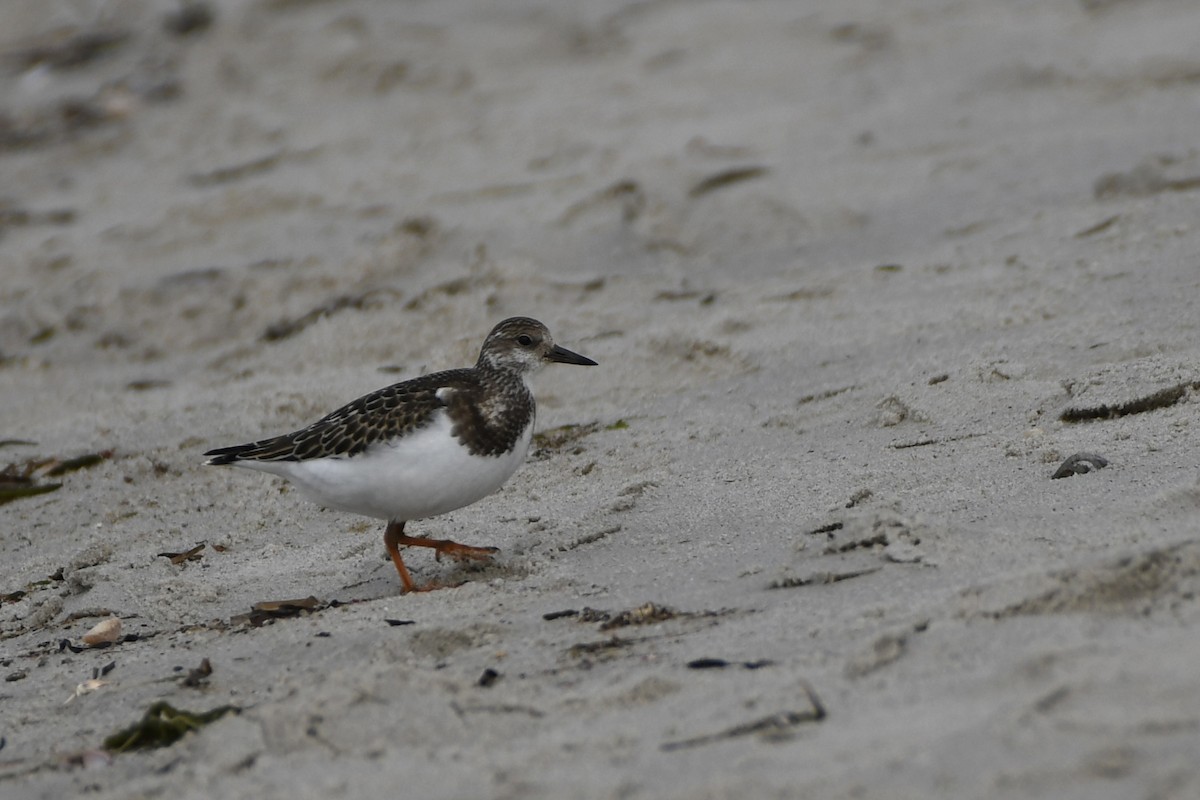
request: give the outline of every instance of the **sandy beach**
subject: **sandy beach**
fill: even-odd
[[[1192,798],[1200,796],[1200,127],[1200,6],[1188,0],[423,1],[323,0],[15,2],[0,8],[0,594],[0,797],[25,798],[868,798]],[[550,367],[537,376],[538,430],[528,463],[493,497],[409,527],[411,533],[500,548],[492,563],[466,566],[409,550],[414,578],[462,585],[403,596],[377,521],[314,506],[280,478],[202,464],[205,450],[288,432],[369,391],[416,375],[472,364],[490,327],[509,315],[533,316],[599,367]],[[114,617],[121,627],[93,646],[84,635]]]

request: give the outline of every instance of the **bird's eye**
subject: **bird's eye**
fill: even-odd
[[[517,337],[517,341],[521,346],[528,347],[532,345],[533,341],[532,337],[526,334],[522,334]]]

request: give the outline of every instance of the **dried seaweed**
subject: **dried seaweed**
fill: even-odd
[[[240,708],[232,705],[221,706],[205,712],[194,712],[177,709],[165,701],[159,701],[150,706],[140,721],[104,739],[104,749],[116,754],[132,750],[148,750],[169,746],[183,737],[188,732],[198,730],[231,712],[240,714]]]
[[[38,495],[54,491],[62,487],[62,483],[36,484],[27,479],[22,479],[0,474],[0,505],[19,499]]]
[[[1060,414],[1060,421],[1071,423],[1099,420],[1109,420],[1133,414],[1143,413],[1168,407],[1176,404],[1184,398],[1189,388],[1200,388],[1200,381],[1181,383],[1123,403],[1068,408]]]
[[[91,467],[111,457],[114,452],[110,450],[56,461],[45,473],[48,477],[57,477],[77,470]]]
[[[11,463],[0,469],[0,505],[20,499],[54,491],[62,487],[63,483],[38,483],[36,478],[41,476],[58,477],[73,471],[93,466],[112,456],[112,450],[67,459],[51,458],[36,458],[27,460],[21,464]],[[18,440],[8,440],[9,444],[28,444]]]

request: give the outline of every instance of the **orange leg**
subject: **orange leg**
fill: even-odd
[[[384,536],[385,545],[401,579],[402,585],[402,594],[417,591],[427,591],[443,587],[437,584],[432,583],[419,587],[415,585],[403,561],[399,551],[399,546],[417,546],[434,548],[437,557],[446,554],[460,560],[486,560],[499,549],[492,547],[477,547],[460,544],[452,541],[408,536],[404,534],[405,521],[392,521],[388,523]]]

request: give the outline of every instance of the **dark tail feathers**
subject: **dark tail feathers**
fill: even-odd
[[[215,449],[203,454],[210,459],[205,463],[208,465],[223,465],[230,464],[239,460],[244,453],[253,448],[253,445],[247,444],[233,446]]]

